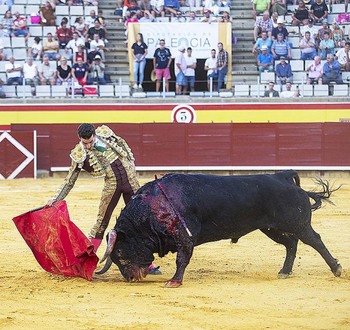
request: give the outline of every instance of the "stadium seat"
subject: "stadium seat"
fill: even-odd
[[[6,59],[10,59],[8,58],[13,55],[12,48],[4,48],[3,51],[4,55],[5,53]]]
[[[20,4],[23,5],[27,5],[28,1],[31,2],[31,0],[16,0],[12,2],[16,4],[16,5]]]
[[[0,61],[0,72],[6,72],[5,67],[5,66],[7,62],[8,61]]]
[[[36,86],[36,97],[51,97],[51,86],[49,85],[40,85]]]
[[[12,47],[11,46],[11,38],[9,37],[3,37],[2,40],[3,40],[3,44],[4,48]]]
[[[294,59],[296,60],[290,60],[290,64],[291,66],[292,72],[299,71],[304,71],[304,61],[302,60],[298,60]]]
[[[328,85],[314,85],[314,89],[313,96],[317,97],[328,96],[329,94],[329,90]]]
[[[205,93],[204,91],[204,96],[207,97],[218,97],[219,95],[220,94],[216,91],[211,91],[213,92],[207,91]]]
[[[16,88],[18,86],[13,85],[9,86],[8,85],[4,85],[2,86],[2,90],[6,95],[6,97],[11,98],[15,98],[17,97],[17,93]]]
[[[14,57],[17,61],[20,60],[25,60],[27,57],[27,53],[26,48],[15,48],[11,51],[13,51],[13,55]]]
[[[52,97],[56,98],[59,97],[67,97],[67,90],[65,86],[61,85],[53,85],[55,86],[51,86],[51,93]]]
[[[333,14],[345,13],[345,5],[344,3],[342,4],[333,4],[332,3],[331,8],[330,12]]]
[[[117,84],[119,85],[115,85],[115,97],[119,97],[120,98],[125,97],[129,97],[130,95],[130,86],[128,85],[121,85]]]
[[[82,6],[71,6],[70,9],[70,16],[84,16],[84,7]]]
[[[251,85],[250,88],[250,96],[253,97],[263,97],[264,95],[265,89],[265,85],[261,84],[257,84],[259,85]]]
[[[233,97],[233,95],[232,91],[220,91],[219,93],[219,97],[222,98],[229,98]]]
[[[55,12],[56,16],[63,16],[68,17],[69,15],[69,7],[67,6],[56,6]]]
[[[190,92],[190,97],[204,97],[204,92],[202,91],[193,91],[195,92]]]
[[[20,4],[16,5],[18,4],[14,4],[11,9],[12,14],[13,13],[17,11],[21,14],[19,15],[24,15],[25,13],[25,6]]]
[[[290,35],[292,36],[288,37],[288,42],[289,40],[292,44],[292,47],[295,48],[299,48],[300,39],[299,36],[295,35],[296,36]]]
[[[29,85],[18,85],[17,88],[17,97],[22,98],[27,98],[32,97],[32,87]]]
[[[260,83],[262,84],[269,83],[271,81],[275,81],[275,73],[273,72],[261,72],[260,75]]]
[[[350,82],[350,72],[342,72],[342,78],[343,82],[349,84]]]
[[[42,38],[43,34],[43,31],[41,26],[29,26],[29,31],[32,37],[38,36]]]
[[[333,96],[342,96],[344,97],[349,95],[348,88],[349,88],[347,84],[339,85],[335,84],[333,87]]]
[[[98,7],[94,6],[86,6],[84,7],[84,11],[83,15],[85,16],[90,16],[90,11],[93,10],[94,10],[97,15],[98,9]],[[74,15],[76,14],[71,14],[73,13],[70,14],[71,16]],[[77,16],[83,16],[81,15],[76,15]]]
[[[54,36],[56,32],[56,30],[57,30],[55,26],[44,26],[43,29],[43,35],[46,36],[47,36],[48,33],[50,33]]]
[[[249,95],[249,85],[235,85],[234,92],[235,97],[248,97]]]
[[[0,5],[0,16],[3,17],[5,13],[8,9],[8,6],[6,5]]]
[[[41,8],[37,5],[27,5],[25,8],[25,15],[27,16],[31,16],[30,15],[35,13],[36,15],[39,11],[39,8]],[[30,24],[30,18],[28,17],[28,24]]]
[[[26,48],[25,38],[21,37],[14,37],[12,38],[11,39],[11,44],[12,48]]]
[[[100,85],[99,88],[99,93],[100,97],[113,97],[115,96],[114,91],[114,85]]]
[[[306,72],[302,72],[300,71],[298,72],[293,72],[293,83],[299,83],[297,84],[304,82],[302,83],[306,83],[307,77]]]
[[[146,95],[148,97],[160,97],[160,92],[147,92]]]
[[[300,87],[299,88],[301,96],[305,97],[309,97],[313,96],[313,85],[309,85],[303,84],[298,86]]]
[[[132,95],[133,98],[144,98],[146,97],[146,93],[141,91],[135,91],[137,92],[133,92]]]
[[[293,48],[292,47],[291,52],[292,59],[300,59],[301,53],[299,48]]]

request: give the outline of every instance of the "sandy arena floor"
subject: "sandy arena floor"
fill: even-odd
[[[155,265],[160,265],[163,274],[159,276],[148,276],[144,282],[131,284],[124,281],[115,265],[109,272],[89,282],[80,278],[66,278],[48,273],[41,269],[12,222],[13,217],[45,204],[61,183],[62,179],[21,179],[9,181],[0,181],[0,254],[0,329],[160,329],[350,329],[350,178],[331,178],[332,182],[345,184],[342,189],[334,194],[332,199],[336,206],[328,205],[314,213],[313,225],[332,254],[339,259],[343,267],[342,278],[335,278],[320,255],[310,247],[300,243],[292,277],[286,280],[276,279],[284,259],[284,247],[276,244],[258,231],[244,237],[234,246],[228,240],[207,244],[197,247],[185,274],[184,285],[177,289],[164,289],[164,282],[171,278],[175,270],[175,255],[170,254],[161,259],[156,255]],[[71,218],[86,234],[94,221],[103,180],[80,178],[67,199]],[[313,188],[312,180],[304,178],[301,183],[305,189]],[[105,246],[104,242],[98,254],[102,256]],[[119,214],[122,205],[118,205],[115,215]],[[114,217],[109,226],[114,226]]]

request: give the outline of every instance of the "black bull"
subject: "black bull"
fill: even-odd
[[[149,183],[139,189],[133,198],[122,211],[113,230],[109,233],[107,250],[101,262],[110,256],[104,268],[98,273],[102,274],[108,269],[113,261],[119,268],[123,276],[129,281],[140,281],[147,275],[149,266],[154,259],[153,254],[157,252],[161,258],[169,252],[177,252],[176,265],[176,272],[171,280],[167,282],[166,287],[176,287],[182,284],[185,269],[189,263],[194,247],[203,243],[227,239],[237,242],[240,237],[258,229],[274,241],[284,245],[286,249],[286,258],[278,276],[284,278],[291,274],[299,239],[317,250],[329,266],[335,276],[340,276],[342,267],[330,253],[322,241],[319,234],[314,231],[311,225],[311,212],[321,206],[322,200],[327,201],[332,192],[327,183],[319,180],[323,190],[319,192],[307,192],[300,188],[300,180],[296,171],[285,171],[274,174],[258,175],[228,176],[177,174],[170,174]],[[314,200],[314,204],[310,205],[310,198]]]

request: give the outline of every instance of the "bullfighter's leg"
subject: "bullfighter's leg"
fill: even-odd
[[[171,280],[168,281],[165,286],[169,288],[174,288],[178,287],[183,284],[182,283],[183,278],[185,270],[190,261],[190,259],[192,256],[194,247],[194,243],[189,239],[185,239],[187,240],[182,240],[181,246],[178,247],[178,250],[176,260],[176,271],[174,275]]]
[[[298,234],[299,239],[304,243],[309,245],[319,252],[329,266],[334,275],[338,277],[341,276],[342,268],[337,259],[334,258],[330,253],[322,241],[320,236],[317,232],[316,233],[310,225],[309,227],[305,228],[302,232]]]
[[[279,271],[278,276],[280,278],[287,278],[291,274],[297,250],[298,238],[293,235],[285,233],[275,229],[272,228],[268,229],[261,229],[262,232],[274,241],[285,246],[286,250],[286,257],[282,269]]]

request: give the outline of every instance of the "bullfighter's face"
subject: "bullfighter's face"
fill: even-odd
[[[95,141],[95,135],[92,135],[91,137],[87,139],[81,138],[80,139],[81,142],[85,149],[89,150],[92,149],[93,146]]]
[[[126,280],[130,282],[141,281],[146,277],[149,272],[149,267],[152,263],[154,259],[153,254],[144,246],[140,250],[140,242],[135,239],[135,241],[119,233],[117,235],[117,240],[113,250],[111,254],[111,258],[113,262],[117,265],[123,276]]]

